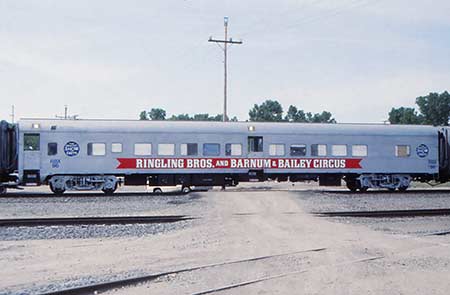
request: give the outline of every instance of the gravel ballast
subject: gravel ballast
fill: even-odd
[[[77,229],[56,227],[34,228],[35,232],[24,232],[24,239],[0,239],[0,264],[8,266],[0,270],[0,289],[6,294],[33,294],[156,273],[196,266],[322,248],[326,250],[307,254],[291,255],[251,262],[209,268],[163,277],[157,280],[109,291],[105,294],[191,294],[262,278],[273,277],[273,279],[226,291],[222,294],[336,294],[343,290],[348,294],[361,294],[363,290],[371,290],[373,294],[448,294],[450,287],[447,278],[449,274],[448,236],[427,236],[431,231],[444,229],[448,221],[447,217],[385,219],[320,217],[308,213],[318,211],[383,210],[431,208],[448,208],[446,193],[439,191],[425,193],[420,191],[403,193],[374,192],[366,194],[353,194],[337,190],[313,191],[300,191],[216,192],[196,193],[185,196],[158,196],[148,201],[149,195],[117,195],[118,199],[112,200],[102,196],[84,196],[78,201],[69,196],[70,202],[39,197],[44,203],[30,197],[36,216],[40,210],[53,214],[61,209],[68,214],[82,214],[86,203],[97,204],[99,208],[88,208],[90,215],[104,212],[125,213],[139,215],[196,215],[202,218],[168,225],[168,229],[160,228],[156,231],[143,225],[125,226],[84,226]],[[20,217],[29,217],[31,210],[20,211],[20,204],[23,200],[12,202],[11,198],[7,198]],[[47,209],[45,204],[60,207]]]
[[[54,197],[53,195],[22,198],[0,198],[0,218],[71,217],[120,216],[182,215],[197,216],[204,212],[206,204],[196,192],[186,195],[169,194],[161,195],[129,195],[118,194],[113,196],[85,195]],[[173,230],[186,228],[196,221],[189,220],[171,223],[153,224],[107,225],[88,225],[44,226],[28,227],[24,226],[16,227],[0,227],[0,241],[22,240],[35,239],[39,240],[46,239],[81,239],[96,238],[141,237],[146,235],[161,234]]]
[[[293,192],[305,210],[312,212],[355,211],[399,210],[428,209],[437,209],[450,208],[450,191],[442,190],[412,190],[405,192],[389,192],[384,190],[374,191],[369,191],[366,193],[351,193],[346,191],[334,190],[326,190],[322,191]],[[430,216],[426,217],[378,218],[350,217],[323,217],[335,222],[347,223],[364,225],[376,230],[394,234],[432,235],[440,232],[450,231],[450,216]]]

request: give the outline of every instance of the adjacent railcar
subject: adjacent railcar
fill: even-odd
[[[17,170],[17,159],[18,155],[17,146],[17,136],[16,129],[15,125],[7,123],[6,121],[0,121],[0,193],[5,193],[7,188],[11,186],[15,186],[15,178],[12,174]]]
[[[351,191],[371,188],[406,189],[412,180],[448,182],[449,173],[448,144],[448,129],[425,126],[338,124],[260,123],[248,122],[187,122],[151,121],[66,120],[25,119],[19,122],[18,151],[18,177],[21,184],[26,185],[48,184],[53,192],[60,194],[67,190],[102,190],[106,193],[113,193],[119,184],[165,186],[182,185],[186,191],[192,186],[234,186],[243,181],[263,181],[269,179],[281,181],[291,181],[316,180],[321,185],[340,185],[343,179]]]

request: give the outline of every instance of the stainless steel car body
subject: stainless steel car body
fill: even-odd
[[[247,173],[253,168],[219,168],[191,169],[187,167],[183,169],[139,169],[135,167],[120,169],[120,159],[157,159],[195,158],[202,159],[294,159],[361,159],[359,168],[327,168],[316,166],[304,167],[296,162],[297,167],[263,167],[264,173],[273,174],[297,173],[304,174],[363,174],[372,173],[395,174],[421,174],[434,175],[439,173],[438,144],[438,129],[430,126],[414,126],[355,124],[302,124],[294,123],[212,122],[135,121],[25,119],[20,121],[19,148],[19,177],[23,181],[26,170],[39,170],[39,182],[44,182],[54,175],[110,175],[186,173],[184,174],[215,173]],[[39,150],[24,150],[24,134],[40,134]],[[248,152],[248,136],[255,137],[263,137],[263,152]],[[220,154],[216,156],[203,156],[201,148],[204,143],[220,143]],[[197,156],[181,156],[180,145],[186,143],[198,143],[199,151]],[[134,152],[134,143],[152,143],[152,154],[147,156],[137,156]],[[105,155],[97,156],[87,155],[88,143],[104,143],[106,148]],[[242,144],[242,155],[229,157],[224,154],[226,143]],[[306,145],[307,154],[302,157],[289,156],[289,145]],[[327,157],[312,156],[310,147],[314,144],[327,144]],[[158,144],[175,144],[174,155],[167,156],[158,155]],[[269,144],[278,144],[285,145],[285,155],[275,156],[269,154]],[[332,145],[346,145],[348,154],[344,156],[332,156],[330,150]],[[352,145],[367,145],[367,157],[352,156]],[[406,157],[396,157],[395,148],[399,145],[410,146],[410,155]],[[76,143],[80,149],[76,155],[65,152],[64,147],[69,143]],[[55,155],[48,155],[48,143],[57,143],[57,151]],[[113,153],[110,147],[114,143],[122,143],[122,153]],[[426,146],[428,152],[419,154],[418,148]]]

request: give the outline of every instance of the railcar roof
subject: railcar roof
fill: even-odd
[[[36,132],[51,131],[53,125],[57,128],[51,132],[76,132],[81,131],[123,133],[132,132],[150,132],[199,133],[234,133],[263,134],[279,133],[292,134],[325,134],[348,135],[415,135],[419,136],[436,135],[437,128],[432,126],[408,125],[370,124],[330,124],[308,123],[295,123],[279,122],[275,123],[267,122],[227,122],[227,123],[211,121],[154,121],[132,120],[112,120],[86,119],[74,120],[52,119],[32,119],[27,118],[19,120],[19,128],[23,131],[32,131]],[[254,129],[253,133],[248,130],[252,125]],[[33,128],[33,124],[39,124],[39,128]]]

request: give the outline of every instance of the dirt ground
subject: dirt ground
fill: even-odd
[[[0,290],[16,290],[21,286],[61,281],[80,276],[96,277],[122,273],[154,273],[273,255],[277,256],[201,269],[163,277],[157,280],[130,287],[109,291],[108,294],[205,294],[209,292],[220,294],[450,294],[450,236],[418,236],[387,233],[373,230],[363,225],[338,222],[308,214],[297,196],[311,192],[263,191],[256,192],[236,191],[197,193],[202,200],[208,202],[208,209],[192,227],[163,234],[110,239],[48,240],[6,241],[0,242]]]

